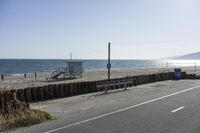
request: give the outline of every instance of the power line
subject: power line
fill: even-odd
[[[157,44],[166,43],[177,42],[181,42],[177,40],[175,41],[155,41],[141,42],[111,42],[112,44],[117,45],[123,44],[130,45],[144,44]]]
[[[80,57],[81,57],[81,58],[88,55],[94,55],[99,53],[106,52],[107,51],[107,47],[105,47],[103,48],[97,49],[89,51],[83,52],[73,52],[74,57],[77,57],[75,58]]]
[[[172,40],[158,41],[148,41],[144,42],[146,41],[142,42],[111,42],[112,45],[119,45],[123,44],[127,45],[131,45],[146,44],[159,44],[172,43],[185,42],[192,41],[197,40],[195,41],[200,41],[200,40],[198,37],[197,39],[185,40]]]

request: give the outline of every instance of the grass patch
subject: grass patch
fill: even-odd
[[[2,132],[6,130],[12,130],[18,127],[30,126],[34,124],[38,124],[48,120],[52,120],[53,118],[50,114],[45,112],[31,109],[27,108],[24,108],[23,110],[15,112],[15,113],[0,115],[0,132]]]

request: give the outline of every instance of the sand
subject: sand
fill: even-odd
[[[38,73],[37,75],[37,79],[35,79],[34,74],[27,74],[27,76],[25,79],[23,75],[5,77],[4,81],[0,81],[0,90],[22,89],[29,87],[39,86],[51,84],[67,83],[74,82],[87,81],[91,81],[107,79],[107,72],[106,70],[102,70],[100,71],[94,71],[84,72],[82,78],[72,79],[66,79],[50,80],[46,80],[47,77],[49,77],[50,73]],[[115,78],[131,76],[142,75],[158,73],[173,71],[173,68],[153,68],[151,69],[135,69],[117,70],[111,70],[111,78]],[[182,71],[186,71],[188,73],[194,73],[199,74],[200,72],[200,67],[198,67],[196,71],[194,67],[192,68],[182,68]]]

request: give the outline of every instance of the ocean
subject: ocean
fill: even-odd
[[[27,73],[31,73],[38,72],[36,73],[48,72],[52,72],[61,67],[66,67],[66,61],[68,60],[56,59],[0,59],[0,74],[9,75],[15,75]],[[159,68],[174,67],[195,66],[199,66],[200,64],[200,60],[111,60],[112,68],[111,67],[112,70],[123,69],[135,69],[154,68]],[[85,71],[107,70],[107,60],[80,60],[83,61],[84,72]]]

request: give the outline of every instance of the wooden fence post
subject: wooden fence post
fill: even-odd
[[[21,101],[25,101],[24,89],[18,89],[17,92],[17,98]]]
[[[32,102],[31,92],[31,88],[26,88],[24,89],[25,93],[25,96],[26,102],[29,102],[27,103]]]
[[[59,97],[58,90],[58,85],[56,84],[53,85],[54,98],[58,98]]]
[[[37,97],[37,88],[35,87],[31,87],[31,93],[32,101],[35,102],[38,100]],[[19,99],[19,98],[18,97],[18,99]]]
[[[43,101],[44,100],[43,93],[43,88],[45,87],[37,87],[37,100],[39,101]],[[44,99],[47,100],[49,99]]]
[[[0,91],[0,112],[3,113],[4,113],[5,109],[4,111],[5,107],[5,97],[4,92]]]
[[[51,85],[48,85],[49,98],[50,99],[54,99],[54,94],[53,85],[49,84]]]
[[[64,97],[68,97],[69,95],[69,88],[68,84],[64,84],[63,86],[64,92]]]

